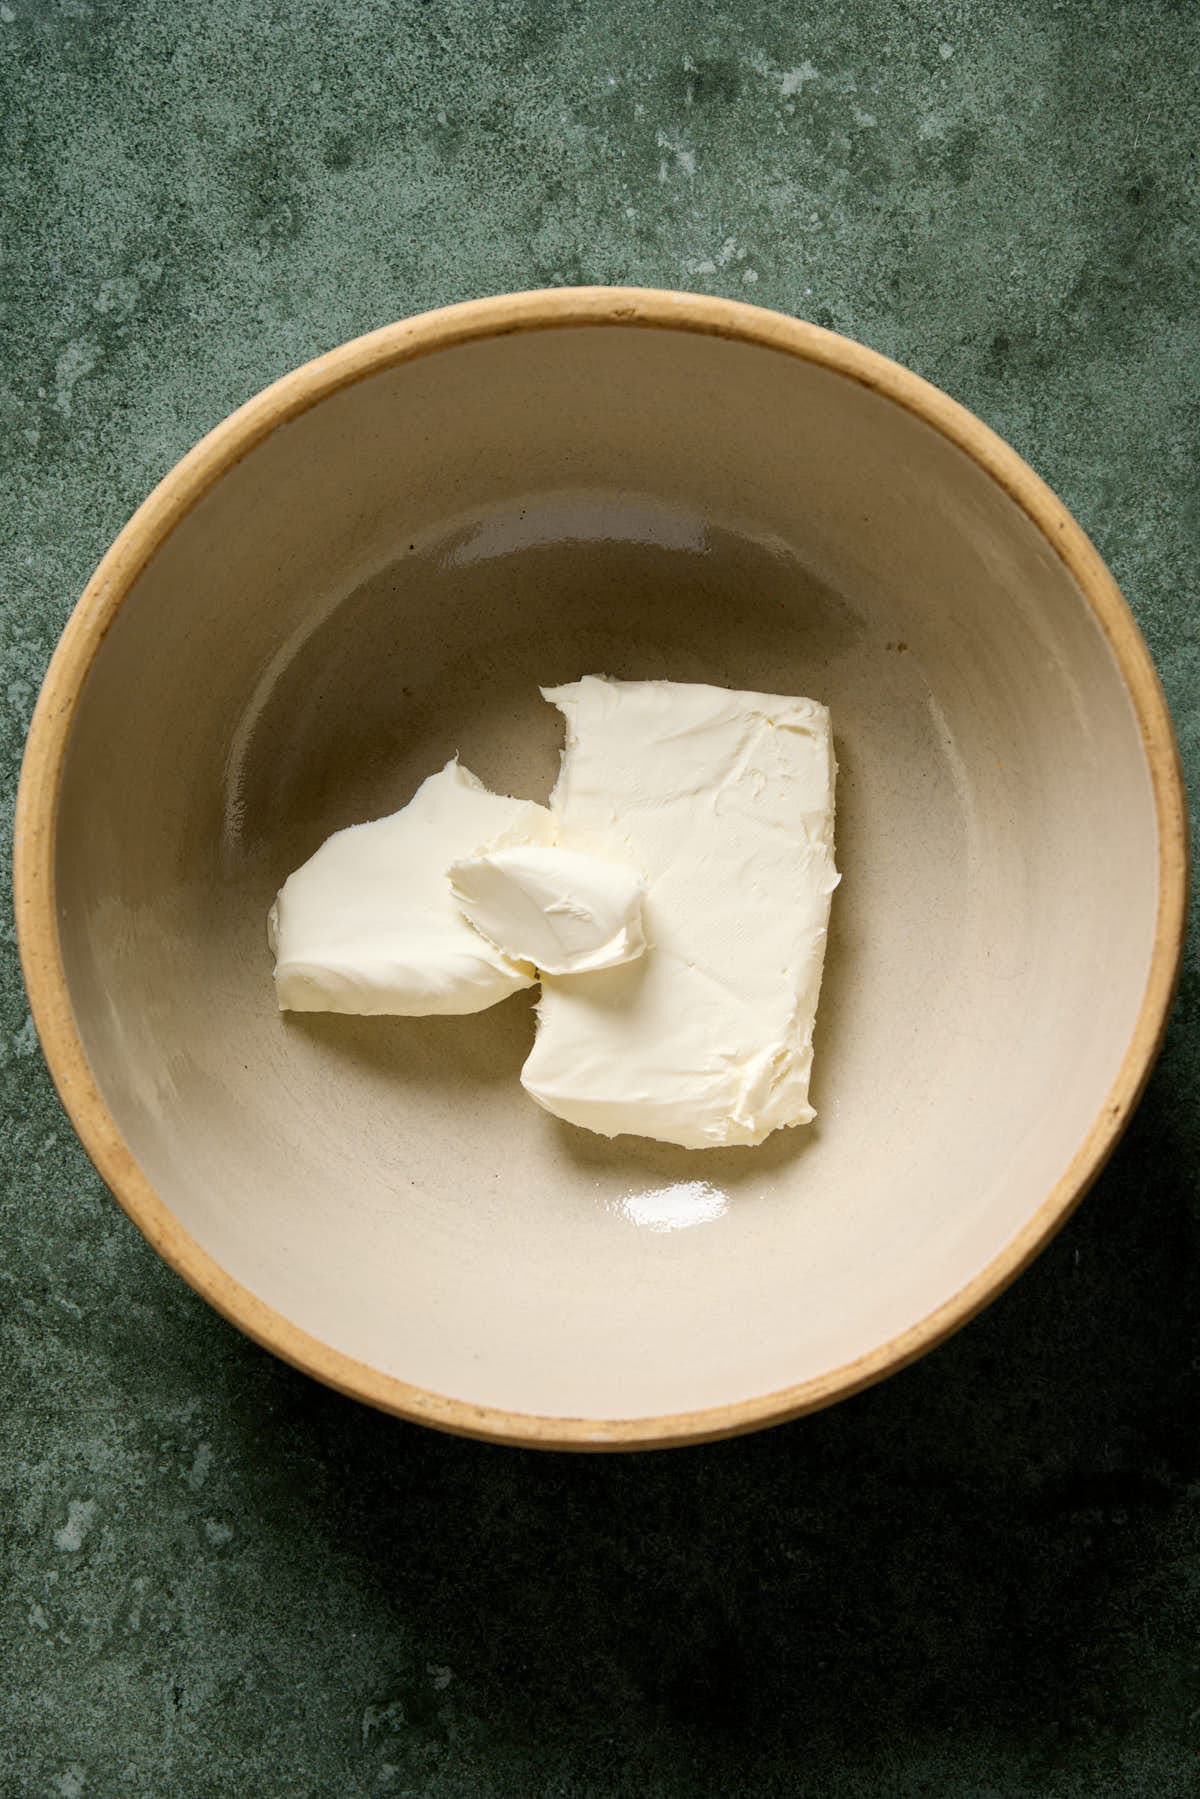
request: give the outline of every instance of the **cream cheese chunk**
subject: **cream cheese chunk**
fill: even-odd
[[[470,926],[455,903],[447,872],[453,862],[502,845],[552,842],[554,824],[545,806],[491,793],[455,759],[424,781],[408,805],[393,815],[336,832],[285,882],[270,913],[267,935],[276,958],[275,981],[280,1010],[402,1015],[463,1014],[480,1011],[535,982],[533,966],[505,955]]]
[[[561,840],[586,853],[629,864],[644,874],[647,953],[637,961],[601,972],[544,979],[536,1043],[523,1069],[522,1082],[538,1104],[565,1120],[608,1136],[629,1133],[696,1148],[759,1143],[776,1128],[810,1121],[809,1082],[830,900],[837,878],[833,849],[835,767],[828,711],[813,700],[662,681],[624,682],[590,677],[544,693],[567,718],[567,744],[550,806]]]
[[[452,891],[461,910],[481,934],[510,958],[530,962],[544,974],[565,975],[603,969],[635,960],[645,949],[641,918],[644,887],[638,872],[630,867],[558,847],[531,845],[498,850],[453,864],[449,872]]]

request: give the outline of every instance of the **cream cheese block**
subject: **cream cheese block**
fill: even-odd
[[[569,1122],[609,1136],[628,1133],[695,1148],[759,1143],[775,1129],[812,1120],[809,1083],[831,895],[838,881],[833,844],[835,763],[828,710],[810,699],[661,681],[628,682],[590,677],[543,693],[566,716],[567,738],[560,775],[549,804],[560,841],[583,853],[630,865],[646,882],[644,956],[604,971],[543,978],[536,1042],[522,1073],[523,1086],[540,1105]]]

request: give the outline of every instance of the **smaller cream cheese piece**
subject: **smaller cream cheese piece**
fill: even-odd
[[[645,949],[642,921],[643,881],[632,867],[562,848],[536,845],[502,849],[451,865],[451,889],[463,913],[483,936],[512,960],[529,962],[546,974],[562,976],[609,968],[635,960]]]
[[[464,1014],[480,1011],[535,983],[531,964],[507,956],[468,924],[455,902],[446,871],[452,863],[502,845],[553,842],[554,824],[545,806],[491,793],[455,759],[421,785],[408,805],[393,815],[336,832],[284,883],[268,918],[268,939],[276,958],[275,981],[280,1010],[407,1016]]]

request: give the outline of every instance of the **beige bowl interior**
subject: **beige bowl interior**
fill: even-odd
[[[975,1280],[1041,1209],[1095,1122],[1133,1034],[1152,957],[1157,893],[1155,808],[1137,721],[1109,644],[1064,563],[1001,486],[929,423],[845,375],[761,345],[672,330],[582,326],[472,341],[387,368],[327,397],[252,448],[181,522],[139,577],[86,679],[63,776],[57,866],[62,952],[81,1039],[117,1127],[172,1215],[229,1275],[294,1324],[346,1357],[469,1407],[603,1422],[743,1405],[870,1357]],[[584,1134],[539,1113],[517,1084],[534,1025],[527,995],[471,1019],[398,1021],[279,1017],[263,920],[281,879],[336,827],[392,810],[454,752],[491,785],[543,799],[556,771],[560,723],[537,689],[593,671],[810,694],[831,706],[839,753],[839,889],[818,1029],[815,1124],[752,1150],[693,1152]]]

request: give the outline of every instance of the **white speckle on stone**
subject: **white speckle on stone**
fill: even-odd
[[[210,1544],[217,1547],[224,1546],[232,1540],[234,1533],[233,1528],[227,1524],[217,1520],[207,1519],[204,1525],[205,1534]]]
[[[68,1504],[68,1514],[66,1523],[54,1533],[54,1542],[57,1549],[65,1553],[74,1553],[79,1551],[92,1526],[97,1508],[95,1501],[71,1499]]]
[[[13,8],[7,5],[0,5],[0,22],[7,24],[11,24],[15,22],[17,15]]]
[[[436,1691],[444,1691],[451,1683],[454,1677],[452,1669],[447,1665],[427,1664],[427,1672]]]
[[[143,1605],[148,1584],[146,1577],[140,1576],[134,1578],[131,1584],[133,1595],[130,1605],[128,1621],[130,1629],[135,1632],[141,1630]]]
[[[626,218],[632,220],[636,218],[636,209],[633,205],[629,205],[624,209]]]
[[[404,1709],[401,1701],[397,1699],[386,1705],[369,1705],[364,1709],[360,1725],[361,1746],[366,1747],[373,1736],[385,1732],[393,1734],[402,1729],[405,1723]]]
[[[853,109],[853,116],[855,123],[864,128],[874,127],[878,122],[875,115],[855,105]]]
[[[14,1053],[21,1058],[32,1056],[37,1051],[38,1041],[36,1031],[31,1015],[27,1015],[25,1022],[11,1039]]]
[[[694,152],[684,146],[676,139],[660,128],[656,134],[656,143],[659,148],[669,152],[674,159],[676,170],[689,179],[694,178],[696,170],[696,160]],[[666,180],[669,167],[665,160],[659,164],[659,182]]]
[[[191,1467],[186,1477],[187,1483],[193,1491],[199,1491],[204,1485],[212,1466],[213,1454],[210,1444],[206,1441],[200,1444],[195,1452]]]
[[[136,306],[140,291],[136,280],[131,277],[113,277],[101,282],[94,304],[96,310],[103,314],[113,313],[120,317],[128,317]]]
[[[58,358],[55,370],[55,405],[65,418],[71,416],[74,386],[95,368],[100,358],[100,346],[94,339],[84,338],[70,342]]]
[[[942,42],[939,47],[940,56],[944,60],[948,61],[954,56],[954,46],[948,42]]]
[[[748,285],[753,285],[757,283],[759,279],[757,271],[752,267],[748,267],[743,271],[742,278],[743,284]]]
[[[809,60],[804,63],[783,73],[780,79],[780,89],[783,96],[789,98],[802,91],[806,83],[819,79],[819,72]]]
[[[22,679],[16,679],[9,683],[7,690],[7,701],[9,706],[27,726],[31,716],[33,692],[32,684]]]
[[[707,276],[712,275],[736,262],[744,261],[747,253],[739,247],[735,238],[727,237],[712,256],[684,261],[684,270],[691,276]]]
[[[634,108],[634,118],[641,118],[645,116],[646,109],[644,104],[640,102],[636,102]]]
[[[81,1799],[86,1791],[86,1771],[80,1763],[73,1763],[57,1776],[53,1784],[61,1799]]]
[[[442,126],[447,126],[449,122],[447,112],[445,108],[440,108],[437,114],[437,123]]]
[[[49,1627],[49,1620],[42,1606],[35,1602],[30,1607],[28,1613],[28,1620],[31,1627],[41,1631],[46,1631]]]

